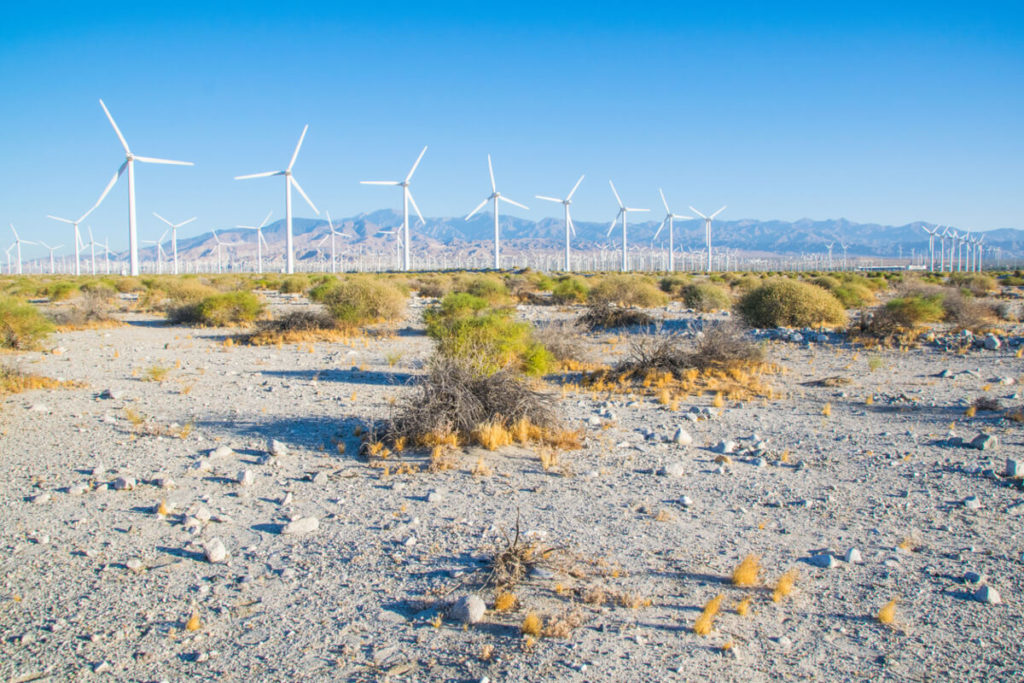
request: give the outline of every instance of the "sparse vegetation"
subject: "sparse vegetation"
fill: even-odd
[[[623,274],[605,276],[595,285],[591,289],[588,296],[588,301],[593,304],[616,304],[623,307],[633,306],[645,308],[665,305],[669,297],[650,280],[644,277]]]
[[[622,307],[606,302],[598,302],[590,305],[585,313],[579,317],[576,324],[588,330],[611,329],[626,327],[635,327],[648,326],[654,323],[654,319],[644,311]]]
[[[687,307],[704,312],[729,309],[732,304],[732,300],[727,290],[720,286],[709,282],[698,282],[683,286],[681,290],[681,298]]]
[[[0,348],[19,351],[37,348],[39,344],[53,329],[53,325],[33,306],[11,297],[0,297]]]
[[[760,558],[756,555],[748,554],[734,570],[731,577],[733,585],[741,587],[748,587],[757,585],[761,571],[760,562]]]
[[[696,621],[693,628],[695,634],[705,636],[711,633],[713,626],[714,619],[720,610],[724,595],[719,594],[706,603]]]
[[[340,327],[356,328],[376,323],[397,321],[405,313],[406,295],[391,282],[366,276],[354,276],[329,285],[319,298],[329,313]]]
[[[169,316],[171,321],[178,324],[191,324],[218,327],[252,323],[265,313],[265,305],[257,295],[246,291],[237,291],[215,294],[204,298],[197,303],[183,306],[173,310]]]
[[[846,312],[839,300],[828,291],[810,284],[784,278],[775,278],[758,287],[742,297],[737,304],[737,311],[748,325],[759,328],[788,327],[841,326],[847,322]]]

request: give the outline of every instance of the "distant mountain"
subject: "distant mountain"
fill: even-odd
[[[847,257],[910,257],[911,253],[928,256],[928,236],[921,228],[927,224],[916,222],[901,226],[854,223],[845,219],[783,221],[745,219],[729,221],[717,220],[713,223],[712,245],[717,249],[726,248],[748,256],[795,256],[827,253],[827,244],[832,243],[834,259],[841,259],[845,243]],[[430,218],[422,226],[414,215],[411,230],[413,252],[473,254],[490,252],[493,236],[493,214],[483,213],[466,222],[462,217]],[[394,210],[386,209],[345,218],[336,224],[335,249],[340,257],[355,254],[384,254],[390,266],[403,216]],[[509,255],[523,249],[556,251],[564,247],[564,226],[561,218],[544,218],[536,221],[503,215],[500,222],[503,247]],[[297,260],[328,259],[331,247],[326,219],[294,218],[293,225]],[[608,223],[575,222],[574,250],[615,249],[622,239],[619,227],[608,237]],[[256,234],[254,230],[226,229],[217,231],[221,241],[235,246],[221,246],[224,259],[255,261],[256,255]],[[1002,259],[1024,256],[1024,230],[1001,229],[984,232],[985,246],[999,249]],[[190,261],[216,259],[216,242],[211,232],[178,241],[179,258]],[[675,222],[675,242],[678,250],[701,250],[704,245],[704,227],[702,219]],[[269,246],[263,253],[268,262],[280,261],[285,237],[284,220],[278,220],[262,229]],[[648,221],[629,224],[630,244],[648,247],[661,221]],[[142,250],[142,260],[154,260],[155,246]],[[665,248],[668,236],[663,229],[655,247]],[[115,255],[119,261],[127,258],[126,252]],[[170,254],[169,242],[163,248]]]

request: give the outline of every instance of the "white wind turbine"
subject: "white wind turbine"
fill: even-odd
[[[262,234],[262,230],[266,225],[272,214],[271,210],[258,226],[237,225],[236,228],[256,230],[257,236],[257,260],[258,258],[257,269],[257,273],[263,273],[262,260],[262,246],[266,245],[266,241]],[[269,249],[269,245],[267,245],[268,251]]]
[[[11,252],[15,245],[12,243],[5,251],[7,263],[7,273],[10,274],[12,273],[11,256]]]
[[[51,268],[50,273],[54,275],[55,271],[54,252],[58,249],[63,247],[62,243],[61,245],[51,246],[40,240],[39,245],[43,247],[49,251],[50,264]]]
[[[336,263],[336,250],[335,237],[338,235],[343,234],[336,231],[330,216],[329,211],[326,211],[327,220],[330,233],[331,249],[331,272],[333,273],[337,272]]]
[[[627,242],[628,236],[627,221],[628,213],[633,211],[640,212],[648,212],[650,209],[628,207],[624,205],[611,180],[609,180],[609,184],[619,206],[619,211],[610,226],[606,236],[610,236],[620,218],[622,223],[622,255],[621,272],[628,272],[628,249]]]
[[[504,201],[518,207],[529,210],[526,206],[502,195],[497,190],[493,171],[493,167],[490,155],[488,153],[487,157],[492,194],[486,198],[472,211],[465,217],[466,222],[490,201],[494,201],[494,269],[500,269],[500,243],[499,220],[499,205],[501,201]]]
[[[308,128],[308,123],[304,128],[287,168],[283,170],[244,175],[235,177],[236,180],[278,176],[285,176],[286,180],[285,205],[286,235],[286,274],[294,274],[294,252],[292,218],[292,207],[291,190],[293,186],[307,202],[318,216],[319,212],[292,174],[292,170]]]
[[[36,242],[21,239],[13,225],[11,222],[10,226],[15,238],[15,242],[12,246],[16,247],[17,269],[17,274],[22,275],[22,263],[21,244],[36,244]]]
[[[97,246],[101,246],[94,238],[91,230],[91,226],[87,226],[87,230],[90,238],[88,245],[83,245],[90,247],[91,263],[91,274],[96,275],[95,248]]]
[[[834,242],[832,242],[825,245],[827,249],[828,257],[828,269],[829,271],[833,270],[833,262],[832,257]]]
[[[937,224],[934,228],[930,229],[922,225],[922,229],[929,235],[929,272],[934,272],[934,241],[937,233],[941,226]]]
[[[51,215],[47,215],[48,218],[72,225],[74,231],[75,265],[75,269],[74,273],[76,276],[80,275],[80,247],[83,242],[80,235],[79,226],[99,205],[105,197],[109,189],[106,189],[102,194],[95,204],[84,214],[76,220],[67,219]]]
[[[211,230],[216,243],[217,261],[217,272],[221,274],[222,270],[221,247],[230,247],[240,245],[236,242],[222,242],[215,230]]]
[[[711,221],[720,213],[725,210],[726,206],[724,205],[720,209],[716,211],[709,216],[707,216],[690,206],[689,209],[705,220],[705,224],[707,257],[706,268],[707,272],[711,272],[712,268]]]
[[[940,272],[945,272],[946,247],[946,238],[951,229],[947,226],[939,236],[940,238]]]
[[[172,236],[173,270],[174,275],[179,274],[178,254],[176,237],[177,229],[197,220],[197,216],[180,223],[174,224],[155,212],[154,211],[153,215],[170,227]]]
[[[983,250],[982,243],[984,239],[984,235],[982,235],[976,239],[975,244],[976,247],[975,252],[976,257],[975,260],[975,272],[981,272],[982,268],[982,252]]]
[[[157,269],[156,268],[157,275],[162,274],[162,263],[164,258],[166,258],[166,252],[162,249],[162,244],[167,234],[172,229],[168,228],[157,240],[144,240],[143,244],[153,244],[156,248],[156,252],[155,256]],[[101,243],[99,246],[103,246]]]
[[[565,199],[559,199],[547,196],[536,195],[536,198],[546,201],[564,204],[565,236],[564,270],[571,271],[570,251],[571,245],[571,238],[570,234],[575,235],[574,225],[571,218],[570,212],[570,208],[572,197],[580,185],[585,176],[581,175],[579,179]]]
[[[403,266],[405,271],[409,271],[411,267],[410,248],[409,215],[408,208],[411,203],[422,223],[426,224],[409,188],[411,179],[427,149],[425,145],[420,154],[407,175],[403,181],[360,181],[360,184],[369,185],[398,186],[403,188],[403,223],[400,241],[404,243],[403,250]]]
[[[675,270],[674,265],[674,230],[673,223],[674,219],[687,220],[692,220],[691,216],[680,215],[674,214],[668,206],[667,201],[661,188],[659,188],[659,193],[667,213],[660,226],[653,236],[652,241],[656,239],[667,223],[668,227],[668,244],[669,256],[668,267],[670,272]]]
[[[188,166],[193,166],[192,162],[175,161],[134,155],[131,151],[128,144],[101,98],[100,101],[101,106],[119,139],[126,153],[126,160],[111,179],[96,204],[97,207],[108,194],[122,174],[127,170],[128,178],[129,224],[129,241],[130,275],[139,276],[139,261],[136,214],[134,170],[134,162]]]

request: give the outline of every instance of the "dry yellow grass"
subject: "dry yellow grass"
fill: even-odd
[[[752,596],[747,596],[738,603],[736,607],[736,611],[739,616],[746,616],[749,612],[751,605],[752,600]]]
[[[712,401],[712,406],[718,408],[724,407],[725,403],[724,395],[722,391],[716,392]]]
[[[744,587],[755,586],[758,582],[758,576],[760,572],[760,564],[759,557],[754,554],[748,554],[734,570],[731,578],[733,585]]]
[[[165,516],[170,513],[170,508],[165,500],[161,500],[156,510],[156,513],[161,516]]]
[[[542,630],[542,623],[540,618],[536,613],[532,612],[527,613],[522,623],[520,628],[522,635],[534,637],[540,637]]]
[[[517,605],[518,601],[515,595],[507,590],[498,594],[495,599],[494,606],[494,610],[497,612],[504,612],[513,610]]]
[[[821,413],[823,416],[828,417],[831,415],[832,410],[832,406],[830,402],[827,402],[823,407]]]
[[[965,410],[965,417],[975,417],[977,410],[976,406],[972,405]]]
[[[191,632],[198,631],[201,627],[201,623],[199,615],[198,610],[193,610],[192,614],[185,624],[185,630]]]
[[[795,586],[796,579],[798,578],[798,570],[794,567],[781,576],[777,582],[772,594],[772,600],[779,603],[783,598],[791,594]]]
[[[513,438],[509,430],[498,421],[495,421],[478,426],[471,434],[473,441],[488,450],[496,450],[512,443]]]
[[[483,458],[479,457],[476,462],[472,473],[474,476],[489,477],[493,475],[493,471]]]
[[[880,623],[888,625],[894,623],[896,614],[897,599],[892,599],[881,608],[877,614],[877,618]]]
[[[694,625],[693,630],[697,635],[706,636],[711,632],[713,625],[714,618],[721,608],[721,604],[724,598],[724,594],[719,594],[706,603],[701,613],[698,617]]]

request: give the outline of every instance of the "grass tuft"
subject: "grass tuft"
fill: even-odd
[[[748,554],[733,571],[731,579],[733,585],[744,587],[755,586],[758,582],[758,577],[761,570],[760,563],[760,558],[754,554]]]

